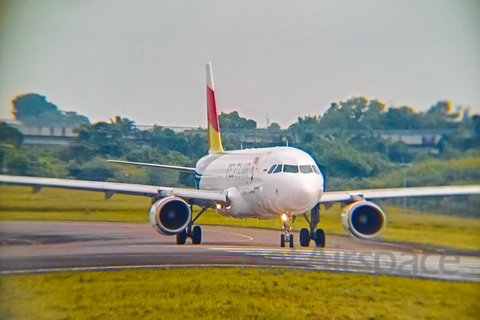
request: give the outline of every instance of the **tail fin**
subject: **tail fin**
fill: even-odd
[[[209,62],[206,66],[207,84],[207,108],[208,130],[209,153],[217,153],[224,152],[222,145],[216,106],[214,90],[213,79],[211,64]]]

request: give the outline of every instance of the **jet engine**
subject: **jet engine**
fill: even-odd
[[[189,206],[183,199],[173,196],[162,199],[154,203],[150,210],[150,222],[155,230],[160,233],[166,235],[175,235],[186,229],[191,220],[191,211]]]
[[[363,201],[354,202],[344,208],[342,215],[343,226],[350,235],[363,240],[371,240],[377,238],[383,230],[386,225],[386,216],[382,209],[375,204],[371,202],[363,200]]]

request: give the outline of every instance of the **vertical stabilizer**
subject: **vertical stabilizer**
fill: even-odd
[[[224,151],[222,145],[217,112],[216,105],[214,90],[213,78],[211,65],[209,62],[206,66],[207,86],[207,108],[208,130],[209,153],[219,153]]]

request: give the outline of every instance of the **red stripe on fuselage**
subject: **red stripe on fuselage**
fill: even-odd
[[[213,128],[215,130],[218,132],[220,131],[219,129],[217,112],[214,92],[211,88],[207,86],[207,116],[208,122]]]

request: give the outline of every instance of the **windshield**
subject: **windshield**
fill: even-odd
[[[282,171],[282,167],[284,167],[282,165],[278,165],[273,172],[274,174]]]
[[[301,165],[299,166],[295,165],[291,165],[273,164],[269,169],[267,173],[270,174],[274,173],[273,174],[281,172],[290,173],[299,173],[307,174],[314,173],[321,174],[317,166],[315,165]]]
[[[268,171],[267,174],[271,174],[277,165],[278,164],[275,164],[273,165],[272,166]]]
[[[301,165],[300,167],[299,165],[300,171],[300,172],[305,174],[312,173],[313,173],[313,171],[312,166],[308,165]]]
[[[297,165],[284,165],[283,168],[283,172],[290,173],[298,173],[299,171],[299,169]]]

